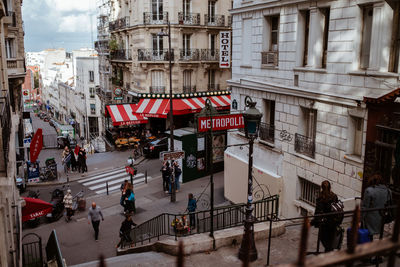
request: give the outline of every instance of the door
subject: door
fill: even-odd
[[[208,1],[208,23],[215,23],[215,6],[216,2],[214,1]]]
[[[184,34],[182,35],[183,41],[183,55],[186,59],[186,57],[190,57],[191,51],[191,35],[189,34]]]
[[[190,93],[192,92],[191,83],[192,70],[184,70],[183,75],[183,92],[186,93]]]
[[[161,59],[161,58],[163,54],[163,36],[160,36],[156,34],[153,34],[152,37],[152,42],[153,56],[157,58],[157,59]]]
[[[43,267],[43,263],[42,244],[41,239],[38,235],[33,233],[29,233],[22,238],[22,256],[23,266],[38,267]]]
[[[184,20],[189,20],[189,17],[191,13],[191,0],[183,0],[183,10],[182,8],[183,12]]]
[[[163,0],[152,0],[152,17],[153,21],[163,21]]]
[[[151,89],[151,93],[163,93],[165,92],[164,79],[164,72],[160,70],[155,70],[151,72],[151,79],[152,84]]]

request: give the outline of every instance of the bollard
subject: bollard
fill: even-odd
[[[106,190],[108,196],[109,194],[109,190],[108,181],[106,181]]]
[[[147,170],[145,170],[145,184],[147,184]]]

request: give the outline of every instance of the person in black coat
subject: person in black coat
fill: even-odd
[[[165,161],[162,166],[161,170],[163,181],[163,190],[167,193],[169,192],[169,188],[170,178],[172,171],[170,167],[170,165],[168,161]]]
[[[74,152],[71,148],[70,150],[71,160],[70,160],[72,171],[76,171],[76,170],[78,166],[77,167],[77,163]]]
[[[311,225],[319,228],[319,237],[325,249],[325,252],[329,252],[336,248],[335,243],[338,232],[337,231],[337,224],[332,218],[333,215],[322,216],[316,217],[311,221]],[[316,200],[316,207],[314,215],[326,213],[331,213],[331,204],[338,201],[338,196],[331,191],[331,185],[329,181],[326,180],[321,183],[321,190],[319,196]]]
[[[124,242],[127,242],[131,244],[132,246],[132,240],[130,234],[131,228],[137,225],[132,221],[132,219],[131,215],[127,214],[125,219],[121,224],[119,235],[121,239],[120,240],[116,247],[117,248],[121,246]]]
[[[79,151],[78,156],[78,160],[79,172],[85,173],[84,172],[86,171],[87,173],[86,157],[86,153],[84,149],[82,147]]]

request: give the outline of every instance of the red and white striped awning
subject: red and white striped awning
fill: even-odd
[[[173,115],[180,115],[200,112],[202,108],[204,108],[206,99],[209,98],[213,106],[217,109],[229,109],[231,105],[231,99],[230,95],[222,95],[218,96],[202,97],[185,98],[173,99]],[[153,117],[166,118],[170,110],[169,99],[152,99],[146,98],[140,100],[138,104],[132,106],[132,111],[137,114],[141,114],[147,117]]]
[[[131,104],[120,104],[118,105],[108,105],[106,106],[108,113],[112,120],[114,126],[121,126],[128,125],[143,124],[148,122],[147,118],[142,115],[138,114],[133,114]]]

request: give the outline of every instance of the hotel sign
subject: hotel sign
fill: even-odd
[[[231,114],[229,115],[225,115],[209,117],[199,117],[198,120],[198,132],[205,132],[211,129],[211,126],[213,131],[216,131],[232,129],[244,128],[244,119],[242,114]]]
[[[220,56],[219,67],[222,68],[230,68],[231,61],[230,58],[231,35],[231,32],[227,31],[223,31],[221,32],[220,33]]]

